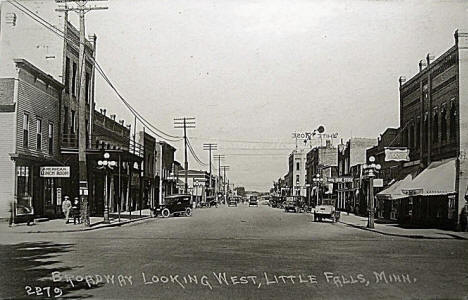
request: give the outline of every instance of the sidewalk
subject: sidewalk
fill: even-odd
[[[460,232],[430,228],[426,229],[410,228],[405,228],[401,227],[397,224],[381,224],[375,223],[373,229],[367,227],[367,217],[363,217],[352,214],[347,215],[346,212],[341,212],[341,214],[339,222],[350,226],[364,230],[372,231],[380,234],[392,236],[405,237],[409,238],[430,239],[457,239],[468,240],[468,232]]]
[[[73,224],[73,219],[70,219],[69,223],[65,225],[65,219],[54,219],[42,222],[37,222],[33,225],[28,226],[26,223],[16,224],[11,227],[9,227],[7,222],[0,223],[0,232],[17,233],[51,233],[72,232],[87,231],[110,227],[115,227],[151,218],[150,210],[145,208],[142,212],[140,217],[140,211],[132,211],[131,216],[129,212],[122,212],[119,223],[118,215],[114,213],[110,214],[110,224],[103,223],[103,217],[91,217],[90,219],[91,227],[86,227],[82,224]]]

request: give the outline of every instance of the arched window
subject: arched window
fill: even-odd
[[[447,138],[447,122],[446,109],[444,108],[441,113],[441,140],[442,142],[446,142]]]
[[[439,119],[437,111],[436,113],[435,111],[433,115],[432,126],[432,143],[438,143],[439,139]]]
[[[449,130],[450,134],[450,139],[455,139],[456,137],[457,130],[456,125],[456,118],[457,114],[455,105],[456,104],[452,103],[450,111],[450,126]]]
[[[416,137],[415,141],[416,149],[419,149],[420,147],[421,130],[421,120],[419,117],[416,122]]]
[[[430,117],[426,114],[424,118],[424,122],[423,133],[423,146],[424,150],[427,150],[428,148],[429,129],[428,126],[428,117]]]
[[[415,130],[414,123],[412,123],[410,127],[409,135],[410,135],[409,137],[410,145],[409,145],[411,149],[414,149],[415,147]]]

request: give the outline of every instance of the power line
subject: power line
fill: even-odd
[[[94,57],[85,54],[85,56],[95,64],[96,68],[103,78],[114,91],[118,97],[130,111],[141,123],[149,128],[151,132],[160,138],[167,141],[176,142],[182,140],[182,137],[169,134],[159,129],[148,121],[135,109],[129,104],[112,83],[108,77],[98,63]],[[76,44],[81,45],[81,42],[77,42],[66,36],[64,32],[60,29],[56,27],[52,24],[38,15],[22,4],[15,0],[8,0],[8,2],[37,22],[51,31],[55,34],[71,43],[70,44],[75,50],[79,50]],[[168,137],[161,136],[160,134],[167,136]],[[161,134],[156,133],[158,132]]]

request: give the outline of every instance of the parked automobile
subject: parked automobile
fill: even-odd
[[[161,215],[161,216],[166,218],[172,215],[177,216],[181,215],[190,216],[192,215],[192,210],[191,206],[192,204],[191,195],[185,194],[180,194],[176,195],[171,195],[164,198],[164,203],[155,209],[155,216]]]
[[[340,212],[335,210],[335,204],[333,199],[324,199],[321,204],[316,206],[314,210],[314,222],[321,221],[324,219],[330,219],[333,223],[339,220],[340,216]]]
[[[289,196],[285,198],[287,199],[286,200],[283,205],[285,213],[286,212],[292,211],[297,213],[300,212],[300,197],[298,196]]]
[[[250,196],[249,202],[249,206],[258,206],[258,200],[257,196]]]
[[[238,201],[237,197],[229,197],[228,200],[228,207],[231,206],[236,206],[237,208]]]

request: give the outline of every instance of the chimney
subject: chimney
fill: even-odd
[[[127,125],[126,126],[129,131],[131,128],[131,124],[129,124]]]
[[[399,78],[399,82],[400,88],[402,86],[405,81],[406,83],[406,77],[404,76],[400,76]]]
[[[105,117],[106,115],[106,109],[102,109],[102,113]]]
[[[428,68],[432,60],[434,60],[434,56],[432,54],[431,56],[429,52],[426,57],[427,65]]]
[[[426,64],[425,60],[420,60],[419,63],[419,71],[421,72],[424,68],[425,67],[427,66],[427,62]]]
[[[124,126],[124,121],[122,118],[120,121],[119,119],[119,124],[123,126]]]
[[[116,114],[111,114],[110,117],[114,122],[116,118]]]

